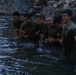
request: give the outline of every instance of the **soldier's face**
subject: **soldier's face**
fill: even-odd
[[[46,17],[46,23],[47,25],[51,25],[53,21],[52,21],[51,17]]]
[[[62,28],[62,23],[60,24],[56,23],[55,25],[58,30],[61,30]]]
[[[37,18],[36,21],[38,25],[42,25],[43,24],[43,20],[39,18]]]
[[[19,17],[17,16],[12,16],[14,21],[14,22],[18,22],[19,21]]]
[[[69,15],[65,13],[63,14],[62,15],[62,23],[65,24],[69,22],[71,18],[72,17],[68,16]]]
[[[24,17],[24,21],[27,23],[31,22],[29,21],[31,20],[27,18],[29,17]]]

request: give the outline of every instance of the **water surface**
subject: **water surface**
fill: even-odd
[[[50,47],[48,46],[42,45],[40,42],[39,45],[34,43],[28,42],[19,42],[16,37],[15,34],[14,29],[12,24],[12,20],[7,16],[1,16],[0,19],[0,75],[76,75],[76,70],[75,61],[72,59],[67,59],[69,58],[64,59],[63,60],[60,56],[62,52],[62,48],[58,48],[51,46]]]

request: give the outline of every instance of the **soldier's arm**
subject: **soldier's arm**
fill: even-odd
[[[20,26],[20,31],[19,29],[20,34],[26,34],[25,30],[23,30]]]

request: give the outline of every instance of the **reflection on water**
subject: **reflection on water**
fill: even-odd
[[[52,47],[51,45],[51,47],[43,45],[39,42],[39,45],[34,43],[28,42],[24,42],[26,43],[22,42],[22,43],[17,41],[14,31],[14,27],[13,29],[12,23],[10,19],[7,18],[9,17],[1,17],[0,20],[0,75],[74,75],[76,74],[76,70],[75,61],[67,58],[65,59],[61,59],[60,54],[61,56],[62,49],[60,48]]]

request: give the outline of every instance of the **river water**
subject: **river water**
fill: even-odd
[[[58,47],[48,46],[46,46],[42,44],[41,43],[40,41],[39,44],[37,44],[29,42],[19,42],[16,37],[15,34],[14,29],[13,27],[11,18],[7,16],[1,16],[0,19],[0,75],[76,75],[76,71],[75,60],[67,58],[63,59],[62,57],[61,59],[62,52],[62,48]]]

